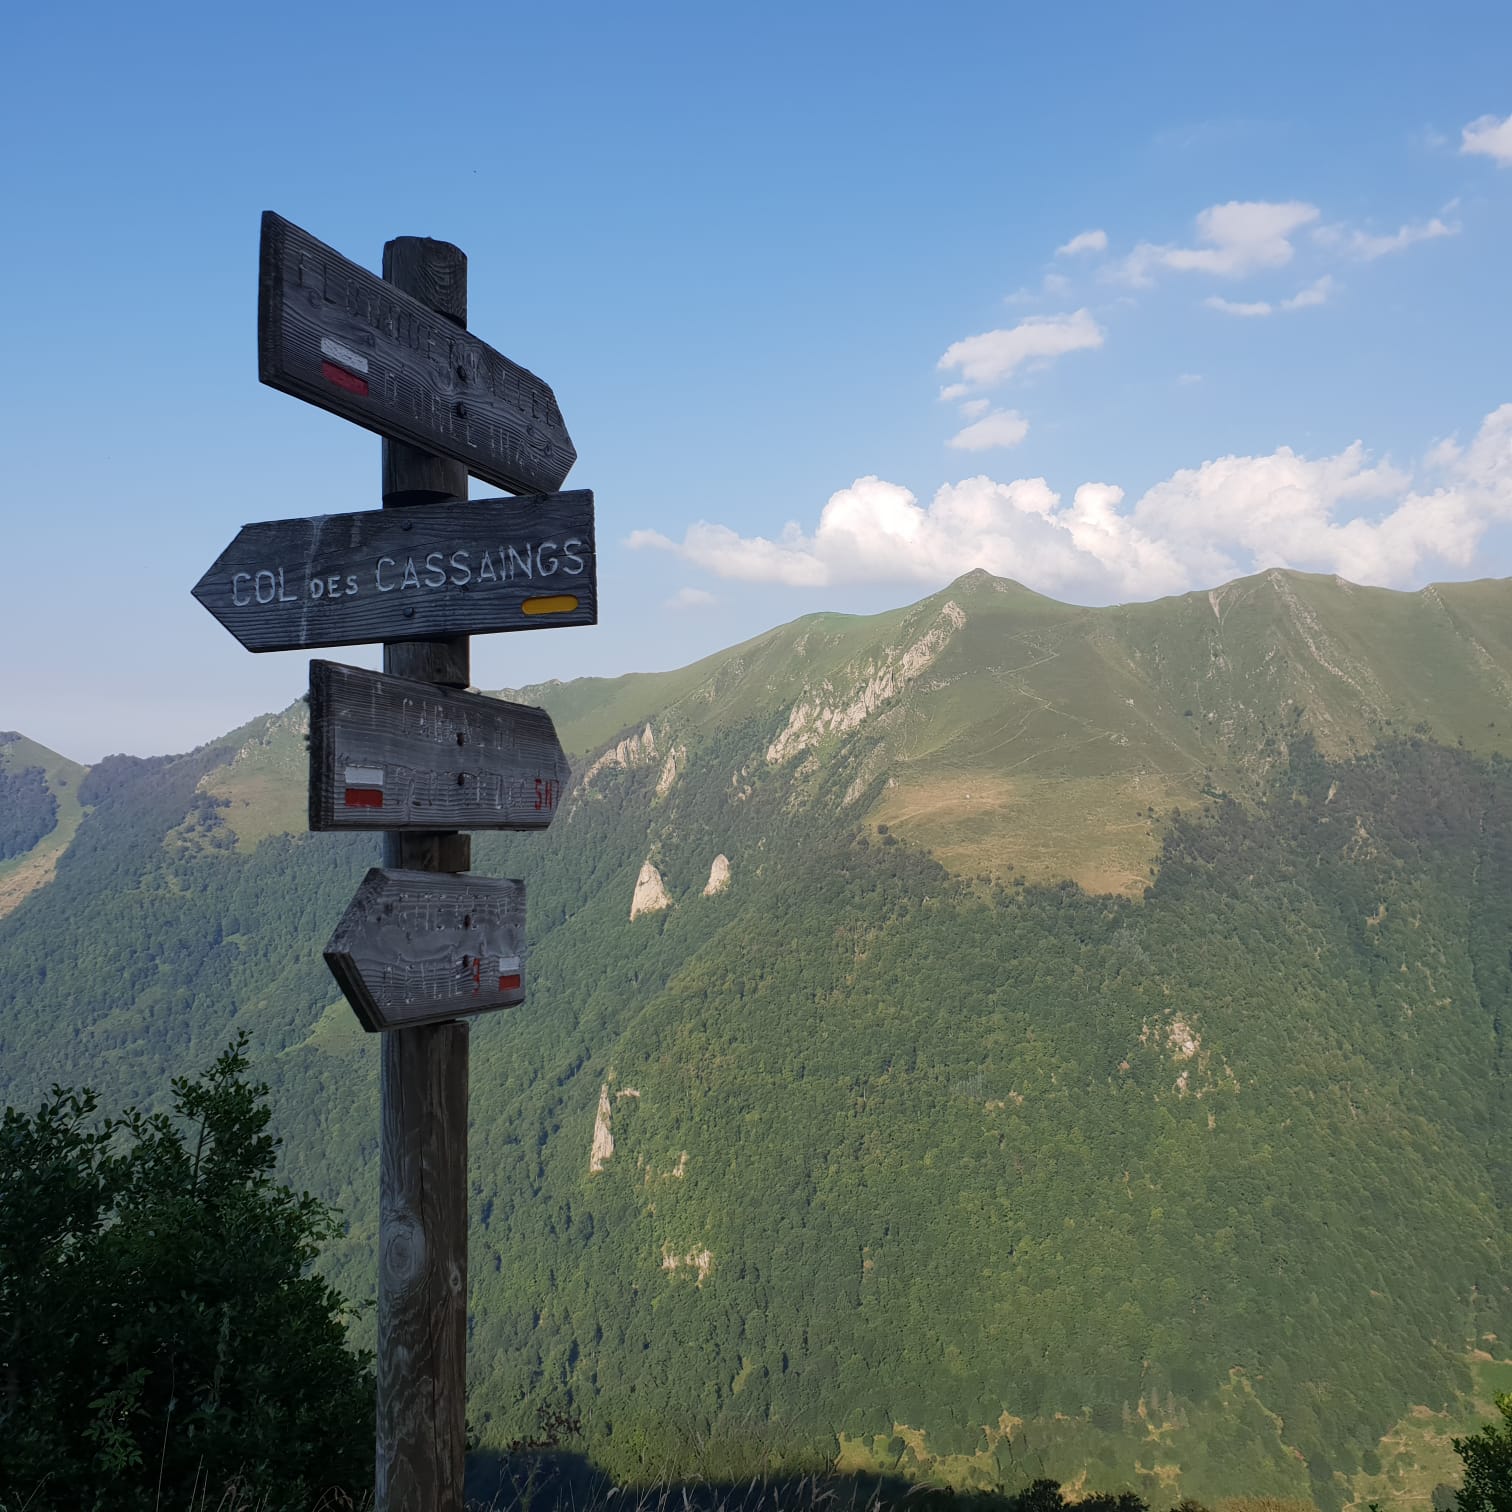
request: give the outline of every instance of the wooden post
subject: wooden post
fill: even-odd
[[[382,1036],[376,1491],[376,1512],[463,1512],[467,1290],[468,1024],[457,1022],[384,1032]],[[466,258],[457,247],[425,238],[403,237],[384,248],[383,277],[462,327],[466,324]],[[383,507],[406,508],[467,497],[465,465],[386,439],[382,442]],[[466,636],[448,640],[384,643],[384,671],[416,680],[463,688],[469,684],[469,644]],[[384,865],[422,871],[466,871],[470,865],[470,836],[455,833],[402,832],[385,834]],[[466,374],[458,369],[458,390],[465,394]]]

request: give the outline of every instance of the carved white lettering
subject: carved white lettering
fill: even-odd
[[[470,568],[467,564],[471,553],[466,549],[460,549],[452,553],[450,561],[452,572],[451,582],[456,586],[464,586],[470,582],[472,575]]]
[[[499,575],[495,570],[490,553],[485,549],[483,553],[481,565],[477,576],[480,582],[486,581],[495,582],[499,580]]]
[[[407,558],[401,589],[420,588],[420,580],[414,564],[414,558]]]
[[[444,586],[446,582],[446,573],[443,563],[444,552],[437,551],[428,554],[425,560],[425,587],[436,588]]]
[[[277,595],[277,580],[273,572],[265,569],[257,572],[254,578],[253,587],[257,603],[261,605],[273,602]],[[266,590],[263,584],[266,579]]]
[[[281,566],[278,570],[278,601],[282,603],[297,602],[300,597],[296,594],[288,594],[285,590],[285,571]]]
[[[375,569],[375,584],[379,592],[385,592],[393,591],[395,585],[391,583],[386,585],[383,581],[383,569],[385,565],[392,567],[396,565],[393,558],[385,556],[379,559]]]
[[[523,559],[514,546],[510,545],[506,549],[508,554],[507,573],[509,581],[513,581],[515,574],[515,566],[517,562],[527,578],[533,577],[532,549],[528,544]],[[501,563],[503,558],[501,552]]]
[[[550,541],[541,543],[536,552],[537,562],[542,577],[553,575],[560,567],[560,560],[556,554],[557,548],[557,543]],[[551,553],[549,567],[547,563],[547,556],[548,548]]]
[[[567,570],[570,575],[578,575],[582,573],[585,565],[583,559],[578,550],[582,545],[581,539],[573,538],[564,542],[563,551],[568,563]]]
[[[251,575],[245,572],[238,572],[233,575],[232,584],[232,596],[233,604],[237,607],[245,607],[250,605],[253,600],[249,597],[243,597],[240,584],[251,582]]]

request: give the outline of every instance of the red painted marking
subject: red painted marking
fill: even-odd
[[[513,975],[500,975],[499,980],[499,991],[505,991],[520,990],[522,980],[520,974]]]
[[[383,793],[382,789],[346,787],[344,797],[344,805],[348,807],[381,809],[383,805]]]
[[[321,367],[322,375],[329,381],[339,387],[361,396],[368,396],[369,386],[366,379],[350,372],[329,361],[322,361]]]

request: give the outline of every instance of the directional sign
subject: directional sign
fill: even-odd
[[[551,825],[571,771],[546,710],[319,660],[311,661],[309,823],[310,830],[539,830]]]
[[[355,264],[272,211],[262,218],[258,339],[260,381],[388,437],[464,462],[470,473],[509,491],[534,493],[558,490],[577,457],[549,385],[394,285]]]
[[[271,651],[386,641],[427,640],[461,635],[597,623],[593,492],[583,489],[559,494],[491,499],[246,524],[193,590],[194,595],[249,651]]]
[[[520,1005],[524,1000],[525,885],[521,881],[478,878],[467,875],[375,868],[369,871],[325,948],[325,960],[365,1029],[371,1032],[409,1027]]]

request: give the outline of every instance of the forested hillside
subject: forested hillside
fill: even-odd
[[[1282,573],[1159,604],[1089,612],[975,573],[924,604],[871,620],[815,615],[678,673],[528,690],[553,709],[576,771],[564,812],[546,836],[475,838],[474,870],[529,884],[529,1005],[473,1028],[471,1417],[487,1445],[528,1429],[543,1402],[582,1410],[595,1454],[621,1471],[691,1456],[695,1443],[804,1448],[983,1484],[1032,1468],[1105,1487],[1123,1479],[1160,1501],[1243,1492],[1310,1495],[1327,1508],[1367,1493],[1430,1489],[1445,1435],[1512,1352],[1512,1128],[1505,1035],[1512,993],[1512,767],[1496,750],[1512,716],[1512,583],[1473,584],[1405,596]],[[90,1081],[110,1100],[150,1099],[245,1026],[268,1061],[291,1176],[342,1204],[351,1224],[329,1267],[348,1289],[369,1291],[376,1204],[376,1059],[318,955],[377,844],[301,833],[304,711],[299,704],[184,758],[103,761],[78,786],[85,816],[55,873],[0,923],[0,1077],[13,1101],[58,1080]]]
[[[76,791],[86,769],[13,731],[0,731],[0,918],[16,906],[27,894],[49,881],[58,858],[71,840],[83,815]]]

